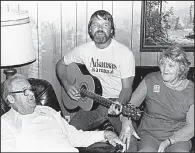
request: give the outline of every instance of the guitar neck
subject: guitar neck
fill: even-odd
[[[89,91],[83,88],[81,88],[80,91],[81,95],[85,96],[86,97],[90,98],[96,102],[97,102],[105,106],[106,107],[107,107],[111,106],[114,102],[111,100],[105,98],[99,95]],[[123,106],[122,109],[122,114],[126,116],[131,117],[136,120],[138,120],[139,119],[141,115],[140,111],[135,108],[131,106]],[[119,104],[115,104],[119,109],[120,105]]]
[[[95,101],[107,107],[112,106],[110,105],[114,102],[101,96],[92,92],[91,92],[88,90],[81,88],[80,91],[81,95],[83,95],[94,100]]]

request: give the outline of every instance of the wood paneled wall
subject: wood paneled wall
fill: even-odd
[[[50,82],[53,86],[56,93],[59,101],[61,101],[61,87],[56,77],[55,66],[58,60],[66,53],[76,46],[84,43],[90,41],[87,30],[88,21],[93,12],[100,9],[104,9],[110,12],[113,16],[116,28],[116,34],[115,39],[122,43],[126,45],[133,51],[135,58],[137,66],[153,66],[157,65],[159,53],[155,52],[140,52],[140,37],[141,5],[141,1],[41,1],[43,2],[35,1],[1,1],[1,14],[3,11],[22,10],[28,10],[31,22],[32,30],[34,47],[36,52],[36,60],[33,64],[19,68],[18,67],[18,72],[28,77],[32,77],[45,79]],[[194,65],[194,57],[193,53],[187,53],[193,67]],[[1,83],[5,78],[5,77],[1,69]]]

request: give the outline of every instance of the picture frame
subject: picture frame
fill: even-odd
[[[194,1],[142,1],[141,19],[140,46],[140,52],[159,52],[163,49],[165,49],[172,45],[177,45],[175,44],[181,45],[185,52],[194,52]]]

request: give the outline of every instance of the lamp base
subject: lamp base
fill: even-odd
[[[17,73],[17,70],[13,68],[6,68],[8,69],[4,69],[3,73],[6,75],[6,79],[10,78],[12,76]]]

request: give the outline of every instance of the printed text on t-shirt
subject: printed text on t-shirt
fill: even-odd
[[[99,59],[97,59],[91,58],[90,67],[91,67],[93,72],[99,72],[112,74],[115,72],[112,70],[117,69],[117,66],[113,63],[99,61]]]

